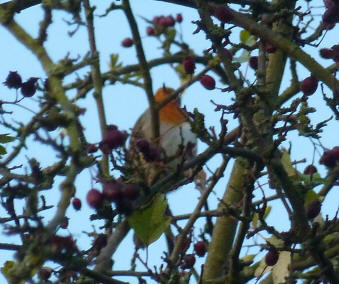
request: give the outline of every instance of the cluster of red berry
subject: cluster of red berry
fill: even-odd
[[[133,206],[132,202],[137,199],[140,193],[140,190],[138,186],[134,184],[124,184],[116,180],[115,181],[105,182],[102,183],[103,188],[102,192],[97,189],[92,189],[88,191],[86,199],[90,207],[97,209],[100,209],[103,205],[105,201],[110,202],[114,202],[116,207],[116,213],[123,214],[121,213],[128,214],[133,210]]]
[[[177,23],[181,23],[183,19],[182,14],[178,13],[175,18],[171,15],[165,16],[164,15],[156,16],[152,19],[152,25],[151,25],[146,28],[146,32],[148,36],[158,36],[162,34],[167,28],[172,27]]]
[[[33,77],[29,78],[26,82],[22,82],[22,78],[21,77],[18,73],[17,71],[10,71],[4,83],[3,84],[9,88],[20,89],[23,96],[26,97],[30,97],[34,95],[36,91],[37,88],[36,83],[37,82],[39,78]]]

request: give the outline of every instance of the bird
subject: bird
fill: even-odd
[[[144,175],[147,177],[149,186],[158,178],[161,173],[177,170],[182,163],[191,159],[196,155],[197,136],[192,130],[187,113],[180,106],[180,100],[176,99],[170,101],[159,110],[159,136],[154,141],[152,134],[151,112],[149,108],[140,116],[132,130],[131,141],[132,156],[139,166],[143,164],[143,169],[148,172]],[[154,99],[157,104],[161,102],[175,91],[171,88],[164,86],[156,91]],[[156,167],[149,167],[150,163]]]

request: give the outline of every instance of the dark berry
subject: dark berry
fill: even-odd
[[[154,147],[150,147],[149,151],[144,153],[143,152],[144,159],[147,161],[145,162],[150,162],[159,161],[160,159],[160,153],[158,149]]]
[[[233,57],[233,53],[229,50],[225,48],[224,50],[226,54],[230,61],[231,60],[232,62]]]
[[[275,250],[277,249],[270,249],[266,255],[265,258],[265,262],[267,266],[273,266],[277,263],[279,258],[279,253]]]
[[[93,247],[95,250],[99,251],[104,247],[107,245],[107,235],[105,234],[98,234],[95,238],[93,242],[92,248]]]
[[[252,69],[257,70],[258,68],[258,56],[251,56],[249,59],[249,65]]]
[[[333,157],[336,161],[339,161],[339,146],[336,146],[330,150]]]
[[[333,58],[332,57],[332,50],[327,48],[321,48],[319,52],[321,57],[327,59]]]
[[[332,59],[336,62],[338,63],[339,61],[339,45],[334,45],[331,47],[332,55]],[[339,14],[339,11],[338,12]]]
[[[116,181],[112,181],[108,182],[104,182],[103,185],[103,195],[105,199],[115,202],[121,199],[122,195],[122,191],[123,185],[120,183]]]
[[[95,144],[88,144],[87,147],[87,152],[91,154],[96,152],[98,150],[98,146]]]
[[[146,31],[147,35],[151,36],[155,34],[154,28],[152,26],[148,26],[146,29]]]
[[[322,23],[324,28],[328,30],[332,29],[339,20],[339,5],[337,5],[332,8],[330,8],[326,10],[322,17]]]
[[[10,71],[4,83],[3,84],[9,88],[13,88],[17,89],[21,87],[22,83],[22,81],[21,76],[16,72],[18,71]]]
[[[34,95],[36,91],[37,87],[36,88],[36,83],[38,79],[39,78],[31,77],[26,82],[22,83],[21,88],[21,92],[24,97],[30,97]]]
[[[137,139],[136,146],[137,150],[142,153],[144,154],[149,152],[150,148],[150,144],[148,140],[142,138],[138,140]]]
[[[153,25],[158,25],[161,23],[159,23],[161,18],[164,16],[155,16],[152,20]]]
[[[194,254],[187,254],[183,257],[181,265],[182,270],[183,269],[189,269],[193,268],[194,265],[196,260]]]
[[[199,257],[203,257],[205,254],[207,250],[206,245],[207,244],[203,241],[198,241],[198,242],[194,244],[194,249],[196,253]]]
[[[123,187],[122,193],[123,197],[129,200],[134,200],[139,196],[140,190],[138,186],[134,184],[125,184]]]
[[[214,10],[214,16],[220,21],[224,23],[230,23],[233,17],[232,10],[230,8],[226,7],[219,7]]]
[[[40,279],[41,280],[47,281],[50,277],[52,273],[53,270],[51,268],[47,267],[43,267],[39,270],[38,275],[38,276]]]
[[[311,175],[317,172],[317,168],[313,165],[311,164],[309,165],[305,168],[303,173],[309,175]]]
[[[307,207],[306,214],[308,219],[312,219],[316,217],[320,213],[321,207],[321,202],[318,200],[313,200],[311,201],[310,201]]]
[[[334,8],[336,4],[331,0],[324,0],[324,4],[327,9],[333,9]]]
[[[203,75],[200,80],[200,82],[205,88],[209,90],[213,90],[215,87],[215,83],[216,85],[214,78],[208,75]]]
[[[166,22],[165,26],[168,27],[173,27],[175,24],[175,18],[174,20],[173,16],[169,16],[165,17]]]
[[[336,164],[336,158],[334,156],[332,151],[328,150],[326,150],[321,157],[319,163],[324,165],[329,168],[333,168]]]
[[[183,66],[186,73],[187,74],[193,74],[195,69],[195,60],[191,57],[186,57],[183,62]]]
[[[181,23],[183,19],[182,14],[180,13],[176,15],[176,22]]]
[[[107,153],[107,150],[110,150],[123,146],[127,138],[127,137],[126,133],[120,131],[114,126],[110,126],[106,131],[101,142],[99,144],[99,148],[105,153]]]
[[[72,201],[73,208],[78,211],[79,210],[81,209],[82,204],[80,199],[78,198],[74,198]]]
[[[67,229],[69,224],[69,218],[67,217],[66,216],[60,225],[60,228],[65,229]]]
[[[303,93],[305,95],[310,95],[314,93],[317,89],[318,85],[318,81],[315,77],[311,76],[306,78],[301,82],[300,87],[300,89]]]
[[[266,42],[266,46],[265,46],[267,54],[268,53],[273,53],[277,50],[276,46],[275,46],[272,44],[268,42],[267,44]]]
[[[126,38],[121,42],[123,43],[121,43],[123,47],[130,47],[132,46],[134,42],[132,38]]]
[[[167,20],[165,16],[160,16],[159,21],[158,19],[158,24],[163,27],[167,27]]]
[[[103,202],[103,194],[99,191],[96,189],[93,189],[89,190],[86,197],[87,203],[88,203],[90,207],[95,208],[100,208]]]
[[[130,200],[123,198],[116,202],[116,211],[120,214],[124,214],[129,215],[133,210],[132,202]]]

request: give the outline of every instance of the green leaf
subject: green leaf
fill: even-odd
[[[116,68],[121,67],[121,63],[118,63],[119,57],[119,55],[117,54],[111,54],[110,59],[110,69],[112,69]]]
[[[266,219],[270,212],[272,208],[271,206],[267,206],[265,210],[265,212],[263,218]]]
[[[3,155],[7,153],[6,149],[2,146],[0,144],[0,155]]]
[[[167,29],[166,32],[166,39],[170,41],[171,43],[175,38],[176,34],[176,30],[174,29]]]
[[[240,33],[240,39],[241,43],[245,44],[245,45],[250,47],[254,45],[256,43],[257,39],[256,37],[252,35],[246,30],[242,30]]]
[[[307,174],[300,174],[300,179],[306,184],[313,185],[325,184],[326,180],[327,179],[322,178],[319,173],[315,173],[311,175]]]
[[[6,143],[14,141],[16,139],[13,137],[7,135],[9,134],[0,134],[0,143]]]
[[[146,208],[142,210],[135,211],[128,219],[129,225],[134,229],[136,234],[142,242],[146,245],[150,244],[157,240],[170,224],[171,220],[170,217],[164,215],[167,207],[167,201],[164,194],[158,194],[154,199],[150,205]]]
[[[242,261],[245,262],[252,262],[256,256],[256,254],[251,254],[247,255],[241,258]]]
[[[241,43],[246,44],[246,42],[250,36],[251,34],[246,30],[242,30],[240,33],[240,39]]]
[[[316,193],[312,190],[308,190],[305,196],[305,206],[306,208],[311,201],[319,199],[319,197],[317,193]]]
[[[252,220],[252,225],[254,229],[256,229],[258,225],[259,218],[258,213],[254,213]]]
[[[296,176],[297,173],[291,162],[290,156],[287,150],[286,149],[282,149],[282,155],[281,159],[283,166],[287,173],[289,177],[293,177]]]

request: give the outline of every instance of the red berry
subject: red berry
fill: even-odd
[[[21,87],[22,83],[22,81],[21,76],[16,72],[18,71],[10,71],[4,83],[3,84],[9,88],[13,88],[17,89]]]
[[[309,175],[311,175],[317,172],[317,168],[313,165],[311,164],[309,165],[305,168],[303,173]]]
[[[220,21],[224,23],[230,23],[233,17],[232,10],[228,7],[219,7],[214,10],[214,16]]]
[[[203,75],[200,80],[200,82],[205,88],[209,90],[213,90],[215,87],[215,83],[216,85],[214,78],[208,75]]]
[[[122,193],[125,198],[129,200],[134,200],[139,196],[140,190],[138,186],[134,184],[125,184],[123,187]]]
[[[318,81],[315,77],[311,76],[306,78],[301,82],[300,87],[300,89],[303,93],[305,95],[310,95],[314,93],[317,89],[318,85]]]
[[[311,201],[310,201],[307,207],[306,214],[308,219],[312,219],[316,217],[320,213],[321,207],[321,202],[318,200],[313,200]]]
[[[110,182],[104,182],[103,185],[103,197],[108,200],[111,201],[115,202],[121,199],[122,195],[122,191],[123,185],[120,183],[116,181],[112,181]]]
[[[152,20],[153,25],[159,25],[159,23],[160,19],[164,16],[155,16]]]
[[[258,56],[251,56],[249,59],[249,65],[252,69],[257,70],[258,68]]]
[[[26,82],[22,83],[21,88],[21,92],[24,97],[30,97],[34,95],[36,91],[37,87],[36,88],[36,83],[38,79],[39,78],[31,77]]]
[[[319,52],[321,57],[327,59],[333,58],[332,57],[332,50],[327,48],[321,48]]]
[[[82,204],[80,199],[78,198],[74,198],[72,201],[73,208],[78,211],[79,210],[81,209]]]
[[[203,257],[205,254],[207,250],[206,245],[206,243],[202,241],[198,241],[198,242],[194,244],[194,249],[196,253],[199,257]]]
[[[181,23],[183,19],[183,18],[181,13],[180,13],[176,15],[176,21],[179,23]]]
[[[99,191],[96,189],[90,189],[92,190],[88,191],[86,198],[87,202],[88,203],[90,207],[95,208],[100,208],[103,202],[103,194]]]
[[[189,269],[193,268],[194,265],[196,260],[194,254],[186,254],[183,258],[181,265],[181,268],[184,269]]]
[[[195,69],[195,60],[191,57],[186,57],[183,62],[183,66],[186,73],[187,74],[193,74]]]
[[[275,250],[277,249],[270,249],[266,255],[265,258],[265,262],[267,266],[273,266],[277,263],[279,258],[279,253]]]
[[[332,151],[328,150],[326,151],[324,151],[324,152],[320,159],[319,163],[324,165],[329,168],[333,168],[336,164],[336,158],[334,156]]]
[[[146,29],[146,31],[147,35],[151,36],[155,34],[154,28],[152,26],[148,26]]]
[[[121,42],[123,43],[121,43],[123,47],[130,47],[132,46],[134,42],[132,38],[126,38]]]

